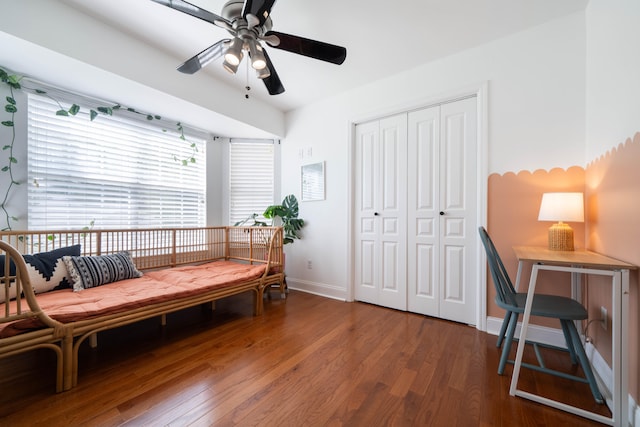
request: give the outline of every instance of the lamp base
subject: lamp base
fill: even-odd
[[[560,222],[551,226],[548,231],[548,246],[550,250],[563,251],[573,251],[574,247],[573,230],[567,223]]]

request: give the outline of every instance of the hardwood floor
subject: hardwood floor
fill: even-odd
[[[169,315],[165,329],[154,319],[100,334],[98,349],[81,348],[79,385],[71,391],[54,394],[54,360],[46,350],[0,360],[0,426],[117,426],[205,425],[322,426],[591,426],[597,423],[509,395],[510,366],[504,376],[496,375],[499,354],[494,337],[468,326],[360,303],[346,303],[293,291],[286,300],[280,300],[274,291],[274,300],[265,301],[265,315],[253,318],[248,293],[217,302],[214,313],[200,307]],[[562,395],[570,403],[608,414],[606,406],[595,404],[586,385],[523,370],[521,386],[555,398]],[[545,352],[549,366],[572,368],[567,355]]]

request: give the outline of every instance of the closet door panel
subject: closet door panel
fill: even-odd
[[[439,213],[438,209],[439,199],[439,191],[438,182],[440,149],[439,145],[440,135],[439,106],[408,113],[408,181],[407,186],[409,195],[407,208],[408,224],[408,257],[407,261],[408,277],[408,311],[434,316],[438,316],[438,303],[440,291],[438,284],[439,250],[438,246],[439,234]]]
[[[444,214],[441,218],[440,244],[443,255],[439,265],[440,273],[439,283],[442,288],[442,294],[439,305],[439,317],[473,325],[476,320],[477,279],[475,274],[477,241],[476,237],[477,211],[476,185],[477,155],[477,132],[476,99],[472,98],[441,105],[442,146],[441,165],[441,197],[440,201]]]
[[[444,133],[443,167],[445,179],[442,182],[444,199],[441,207],[448,212],[455,209],[465,209],[465,204],[466,182],[465,178],[467,167],[467,155],[465,133],[466,116],[463,111],[457,113],[443,116],[444,126],[446,130]]]
[[[443,300],[452,303],[464,303],[465,299],[465,293],[463,275],[464,277],[464,248],[456,246],[446,246],[444,252],[444,258],[446,267],[444,271],[445,275],[443,295]]]
[[[355,278],[355,299],[406,311],[406,213],[406,164],[407,152],[406,113],[372,122],[356,126],[356,182],[355,189],[358,208],[356,223],[361,225],[357,231]]]
[[[407,178],[406,174],[407,162],[407,118],[405,113],[380,120],[380,175],[381,179],[380,188],[381,199],[377,218],[380,225],[380,247],[382,254],[381,264],[382,271],[379,298],[378,304],[388,307],[403,310],[407,309],[406,238],[406,214],[407,192],[406,188]]]
[[[379,198],[377,194],[378,188],[378,168],[379,156],[377,151],[379,147],[379,126],[377,122],[358,125],[356,129],[356,160],[355,176],[356,216],[354,220],[356,241],[354,253],[355,258],[354,275],[354,293],[357,300],[373,303],[378,303],[378,286],[381,270],[380,266],[379,241],[379,222],[375,214],[376,204]]]

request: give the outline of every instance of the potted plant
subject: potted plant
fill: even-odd
[[[258,219],[258,214],[254,213],[244,220],[236,222],[234,226],[246,225],[251,226],[258,226],[281,225],[284,231],[283,244],[293,243],[295,239],[301,238],[298,233],[304,225],[304,219],[298,218],[299,208],[297,199],[292,193],[284,198],[281,204],[268,206],[263,213],[263,217],[271,220],[271,225]]]
[[[293,243],[295,239],[300,239],[299,232],[305,224],[303,219],[298,218],[299,208],[297,199],[292,193],[284,198],[281,204],[268,206],[263,213],[263,217],[271,220],[271,225],[281,225],[284,231],[283,244]],[[270,226],[267,223],[258,219],[258,214],[254,213],[244,220],[236,222],[233,226],[239,226],[243,225],[252,226]],[[288,293],[288,288],[285,277],[283,284],[284,288],[284,293],[281,287],[281,297],[285,299],[285,293]],[[283,271],[285,262],[283,258]],[[267,291],[266,295],[270,295]]]
[[[283,244],[293,243],[295,239],[299,239],[300,237],[298,233],[304,225],[304,219],[298,218],[299,208],[297,199],[292,193],[284,198],[280,205],[272,205],[268,207],[263,214],[264,217],[272,220],[272,225],[282,225],[284,233]]]

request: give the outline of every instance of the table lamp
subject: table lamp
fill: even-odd
[[[538,221],[559,221],[550,227],[548,233],[548,245],[550,250],[567,251],[574,251],[573,231],[571,227],[564,222],[584,222],[584,210],[583,193],[575,192],[567,192],[565,193],[544,193],[541,202]]]

